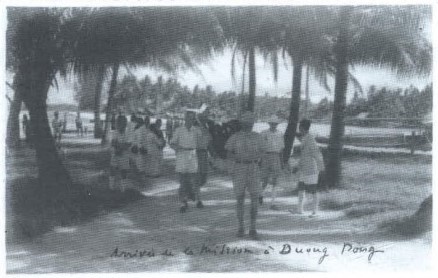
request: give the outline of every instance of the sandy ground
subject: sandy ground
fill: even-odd
[[[291,271],[406,271],[411,270],[420,271],[430,269],[431,235],[427,234],[415,239],[405,239],[390,235],[377,229],[377,223],[386,218],[402,217],[414,212],[410,209],[395,206],[370,216],[352,217],[351,212],[356,208],[340,209],[322,209],[318,217],[310,218],[307,214],[299,216],[290,212],[296,209],[297,197],[288,193],[294,186],[293,178],[283,177],[279,186],[278,211],[269,210],[269,194],[265,198],[268,202],[259,208],[258,229],[262,239],[253,242],[247,237],[240,239],[236,237],[236,224],[235,205],[230,177],[222,174],[212,174],[207,185],[202,188],[205,209],[197,209],[192,202],[187,214],[180,214],[177,198],[178,183],[172,172],[168,176],[151,180],[148,185],[139,188],[145,198],[122,208],[107,212],[77,226],[57,227],[51,231],[28,242],[7,242],[7,273],[93,272],[150,272],[165,271],[188,272]],[[370,187],[365,189],[352,187],[348,194],[344,192],[336,198],[343,202],[353,200],[357,209],[365,210],[359,204],[362,194],[381,196],[380,202],[390,202],[387,197],[400,189],[390,187],[385,193],[372,191],[373,185],[367,184],[368,179],[364,178],[362,182]],[[382,166],[368,162],[365,168],[351,162],[346,170],[360,177],[368,177],[376,181],[385,182],[385,176],[369,175]],[[419,180],[422,191],[402,201],[410,208],[418,205],[420,200],[429,194],[431,190],[429,172],[424,180]],[[388,182],[388,186],[398,185],[395,173],[400,170],[391,161],[386,167],[392,180]],[[168,169],[172,169],[173,153],[166,149],[166,161]],[[409,170],[423,175],[424,169],[419,166]],[[248,199],[245,216],[249,217]],[[331,198],[338,192],[326,193]]]

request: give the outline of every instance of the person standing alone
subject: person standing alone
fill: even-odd
[[[76,118],[75,117],[76,130],[77,136],[81,136],[82,138],[83,134],[83,125],[82,120],[80,116],[80,112],[78,112]]]
[[[265,148],[261,135],[252,131],[255,119],[253,112],[245,112],[240,119],[241,130],[230,137],[225,146],[227,153],[227,158],[231,159],[234,163],[232,177],[233,183],[233,187],[237,202],[236,207],[238,223],[238,228],[237,237],[243,237],[245,233],[244,222],[244,212],[245,190],[249,192],[251,201],[250,220],[250,224],[249,235],[252,239],[257,240],[258,236],[256,229],[256,223],[258,207],[258,200],[262,190],[259,173],[259,167]]]

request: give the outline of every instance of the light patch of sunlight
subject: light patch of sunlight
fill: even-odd
[[[93,144],[97,145],[101,142],[99,141],[101,140],[95,139],[92,137],[82,138],[72,137],[68,138],[67,135],[63,135],[63,142],[66,143],[74,143],[79,141],[83,144],[91,145]],[[65,136],[67,137],[64,137]]]
[[[170,180],[172,181],[163,181],[156,185],[154,181],[154,185],[152,189],[148,189],[144,191],[141,192],[142,195],[147,196],[164,196],[173,195],[174,193],[173,191],[178,189],[179,188],[179,184],[175,181]]]
[[[298,199],[295,195],[295,197],[278,197],[275,199],[276,203],[281,204],[287,205],[296,204],[298,203]],[[265,198],[268,203],[270,201],[270,195],[266,194]],[[269,198],[266,198],[267,195]]]
[[[52,253],[47,253],[49,254],[40,255],[39,258],[52,258],[58,256],[58,254]]]
[[[29,265],[28,264],[18,260],[12,259],[7,259],[7,272],[17,270],[25,267]]]
[[[292,215],[289,211],[285,211],[281,210],[277,211],[273,210],[267,210],[265,211],[259,210],[259,215]]]
[[[302,214],[297,214],[292,211],[288,210],[284,211],[285,210],[277,211],[271,210],[267,210],[265,211],[261,211],[260,210],[259,215],[267,215],[265,216],[274,215],[288,215],[292,218],[295,219],[299,219],[302,221],[330,220],[344,217],[345,215],[344,211],[319,211],[317,215],[312,217],[311,212],[305,212]]]
[[[25,250],[19,250],[21,251],[7,252],[7,256],[19,256],[26,255],[30,254],[30,252]]]
[[[231,180],[215,179],[216,180],[212,180],[208,181],[208,185],[210,186],[217,187],[232,188],[233,187],[232,182]]]
[[[235,203],[237,202],[234,200],[203,200],[204,205],[212,206],[217,205],[236,204]]]
[[[174,190],[163,190],[159,191],[157,190],[156,192],[144,191],[143,191],[140,193],[144,196],[154,196],[161,197],[173,195],[175,194]]]
[[[265,235],[275,235],[279,236],[294,235],[325,235],[323,234],[329,235],[333,234],[333,235],[349,233],[353,233],[358,234],[356,233],[360,231],[360,229],[356,230],[352,229],[332,229],[326,230],[320,229],[298,230],[269,230],[259,229],[257,230],[260,234]]]
[[[134,225],[133,221],[130,220],[124,217],[122,213],[118,213],[115,215],[111,215],[110,218],[112,225],[119,225],[128,226],[132,226]]]
[[[55,233],[72,233],[77,231],[77,227],[63,227],[57,226],[59,227],[55,227],[54,230]]]
[[[49,273],[54,271],[55,270],[51,267],[46,268],[40,267],[36,267],[33,272],[38,273]]]
[[[137,229],[119,229],[118,232],[122,233],[137,234],[147,234],[147,232],[143,230]]]
[[[207,186],[202,187],[201,192],[204,193],[218,191],[223,191],[223,187],[219,187],[215,185],[211,186],[210,184]],[[230,191],[231,193],[231,190]]]
[[[194,232],[206,232],[206,230],[199,227],[193,226],[181,226],[174,228],[170,229],[166,229],[166,231],[175,231],[179,232],[183,231]]]

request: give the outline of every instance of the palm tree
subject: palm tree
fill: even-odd
[[[92,10],[91,15],[74,22],[71,34],[72,41],[75,45],[73,55],[76,59],[75,67],[78,72],[83,72],[90,68],[100,65],[111,68],[112,76],[108,93],[105,130],[102,139],[103,144],[108,131],[109,115],[113,108],[113,95],[116,89],[119,68],[121,64],[128,66],[147,66],[158,67],[166,71],[174,71],[186,68],[196,68],[195,62],[201,62],[211,55],[213,51],[222,49],[221,33],[215,18],[211,16],[211,12],[204,8],[189,8],[146,7],[142,8],[104,8]],[[209,33],[209,39],[204,39],[205,33]]]
[[[242,92],[244,89],[246,64],[248,63],[249,87],[249,93],[246,106],[246,110],[254,112],[256,96],[256,52],[259,41],[265,39],[264,35],[261,31],[263,27],[262,23],[264,15],[266,15],[266,8],[262,7],[235,7],[231,8],[216,8],[216,14],[224,31],[225,38],[228,45],[233,47],[233,53],[231,61],[231,74],[233,79],[235,79],[235,59],[238,52],[242,53],[243,62]]]
[[[275,80],[278,72],[278,54],[280,50],[284,59],[287,55],[291,61],[293,67],[292,76],[292,96],[290,106],[290,111],[287,128],[285,134],[285,146],[283,158],[285,162],[289,159],[294,141],[299,117],[299,113],[301,98],[301,90],[303,66],[307,65],[308,73],[312,72],[317,79],[324,87],[328,88],[327,81],[327,74],[329,74],[330,58],[330,47],[332,43],[327,35],[331,29],[330,19],[334,16],[327,7],[274,7],[270,13],[271,17],[265,17],[263,33],[266,39],[262,41],[260,46],[265,54],[265,58],[270,55],[273,67]],[[322,17],[328,21],[321,22]]]
[[[101,98],[102,88],[106,73],[105,70],[105,66],[102,65],[93,70],[89,70],[86,74],[81,74],[78,79],[78,85],[75,89],[76,93],[75,99],[79,104],[78,109],[80,110],[85,109],[89,110],[93,110],[94,114],[94,138],[101,138],[102,128],[100,119],[101,105]]]
[[[328,148],[327,172],[329,185],[333,187],[339,184],[341,176],[341,159],[343,144],[345,108],[348,80],[347,76],[349,65],[369,65],[388,68],[401,76],[410,76],[420,74],[429,74],[431,67],[431,58],[432,48],[430,44],[424,37],[422,30],[424,21],[430,19],[430,9],[422,6],[410,7],[403,6],[361,7],[344,6],[339,9],[339,17],[336,42],[334,49],[334,57],[336,65],[335,91],[334,108]]]
[[[46,202],[53,204],[58,208],[70,209],[70,197],[82,192],[79,187],[72,189],[72,183],[69,175],[58,155],[48,122],[46,101],[49,88],[56,82],[55,77],[57,73],[66,74],[64,51],[61,50],[65,47],[59,33],[63,26],[63,9],[53,9],[37,8],[30,10],[23,8],[8,8],[8,31],[11,35],[7,45],[7,52],[12,61],[9,68],[15,71],[14,82],[15,93],[20,95],[29,111],[31,128],[33,133],[33,142],[35,147],[37,160],[39,184]]]
[[[309,66],[306,67],[305,91],[305,99],[303,115],[306,118],[308,118],[308,113],[310,101],[309,91],[309,87],[310,75]]]
[[[56,83],[55,76],[59,73],[64,76],[71,68],[74,72],[84,73],[94,68],[105,67],[112,67],[112,74],[110,92],[110,97],[116,86],[118,69],[121,63],[142,64],[172,68],[181,61],[190,66],[198,59],[189,59],[197,52],[199,59],[204,59],[216,49],[221,49],[220,34],[216,22],[207,13],[201,18],[197,17],[200,11],[193,13],[185,8],[174,10],[167,8],[148,8],[132,10],[126,9],[92,9],[91,13],[82,9],[14,8],[8,8],[8,34],[11,34],[7,47],[7,56],[11,57],[10,68],[15,71],[14,82],[16,91],[22,96],[30,114],[30,123],[33,131],[40,185],[47,200],[59,207],[69,208],[73,197],[83,193],[79,186],[74,188],[69,174],[58,156],[48,120],[46,103],[49,87]],[[204,40],[200,33],[210,33],[210,40]],[[111,108],[111,97],[109,103]]]
[[[14,93],[14,98],[10,102],[9,112],[7,124],[6,145],[10,148],[14,148],[19,146],[20,140],[20,129],[19,116],[23,100],[20,92],[15,89],[15,85],[14,84],[10,86]]]
[[[98,66],[97,71],[97,76],[94,91],[94,138],[101,138],[102,136],[102,129],[100,117],[101,109],[101,100],[102,88],[105,77],[106,69],[105,65],[102,64]]]

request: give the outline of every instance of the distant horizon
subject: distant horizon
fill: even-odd
[[[374,71],[368,72],[366,67],[362,67],[357,71],[361,74],[354,74],[361,84],[365,98],[368,90],[372,85],[379,89],[385,87],[389,89],[405,89],[413,86],[421,90],[433,82],[431,75],[423,78],[417,78],[399,79],[392,73],[387,70],[381,69],[371,69]],[[210,85],[215,93],[221,93],[225,91],[232,91],[238,94],[241,92],[241,81],[235,89],[231,84],[227,86],[217,85],[225,82],[216,79],[209,82],[203,78],[193,73],[185,73],[175,76],[162,72],[148,68],[138,68],[129,70],[140,80],[147,74],[154,83],[159,76],[162,76],[166,79],[171,77],[174,78],[184,86],[188,86],[191,90],[197,85],[202,88]],[[284,69],[279,71],[279,80],[276,85],[271,76],[265,76],[272,74],[266,69],[259,66],[257,74],[259,78],[257,85],[256,95],[261,98],[267,94],[273,97],[286,98],[290,98],[291,86],[288,86],[292,79],[290,76],[290,81],[284,78],[285,73],[289,73],[289,71]],[[71,74],[66,79],[58,78],[58,90],[52,86],[49,90],[47,104],[51,105],[55,104],[78,105],[74,98],[74,84],[76,77]],[[326,97],[330,100],[333,100],[334,94],[334,85],[329,83],[332,92],[328,92],[316,82],[312,77],[309,85],[310,99],[312,103],[319,103],[320,100]],[[349,82],[347,97],[348,103],[354,95],[354,90]],[[118,80],[120,81],[125,76],[129,74],[124,68],[120,71]],[[12,83],[13,74],[9,72],[7,81]],[[302,91],[302,100],[305,89],[305,78],[303,78]],[[107,89],[108,79],[103,86],[104,96]],[[7,87],[7,92],[12,98],[12,93],[11,89]],[[263,83],[260,76],[264,76],[267,82]],[[208,72],[211,76],[215,73],[214,72]],[[229,79],[231,79],[231,75],[228,71]],[[244,88],[249,88],[246,83]],[[248,94],[247,89],[245,89],[245,94]],[[208,65],[203,67],[209,67]]]

